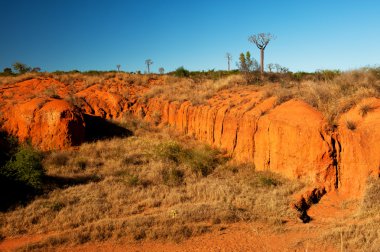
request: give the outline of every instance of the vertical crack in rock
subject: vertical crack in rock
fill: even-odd
[[[215,142],[215,133],[216,121],[217,115],[220,109],[221,108],[216,108],[214,114],[213,112],[212,125],[212,144],[216,143]]]
[[[221,142],[224,131],[224,123],[226,116],[226,115],[229,111],[229,108],[227,108],[224,112],[222,121],[221,125],[221,129],[220,140],[219,146],[221,146],[222,142]]]
[[[183,113],[182,123],[183,125],[182,129],[185,135],[186,134],[188,133],[188,129],[189,115],[188,111],[190,106],[189,104],[184,105],[186,106]]]
[[[338,189],[340,180],[340,162],[341,145],[336,134],[331,136],[331,140],[332,150],[331,157],[333,161],[333,165],[335,172],[335,181],[334,185],[335,189]]]
[[[269,121],[268,130],[267,129],[268,139],[268,154],[267,167],[264,167],[266,168],[264,169],[269,171],[270,169],[271,155],[271,151],[270,153],[271,148],[270,143],[271,143],[270,138],[270,131],[271,121]]]

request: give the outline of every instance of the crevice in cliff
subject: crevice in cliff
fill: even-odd
[[[221,141],[224,131],[224,124],[226,116],[226,115],[229,111],[229,108],[227,108],[224,112],[222,121],[221,125],[220,140],[219,146],[220,145],[222,144]]]
[[[325,135],[321,132],[319,132],[322,139],[329,147],[330,149],[329,153],[329,157],[331,160],[328,170],[331,166],[332,167],[334,171],[334,178],[333,185],[335,189],[338,189],[340,184],[340,159],[341,145],[338,139],[337,133],[333,131],[332,132],[328,132],[329,139],[326,139]],[[323,154],[322,159],[327,155]],[[321,181],[324,182],[329,182],[327,181]]]
[[[335,181],[334,185],[335,189],[338,189],[340,182],[340,162],[341,145],[336,134],[333,134],[331,137],[331,144],[332,150],[331,157],[333,161],[332,164],[334,168],[335,174]]]
[[[271,151],[271,149],[269,145],[268,152],[268,159],[266,165],[265,170],[270,170],[271,154],[270,149]],[[271,123],[269,120],[268,130],[267,128],[268,142],[270,146],[271,140],[270,142],[270,129]]]
[[[219,111],[222,108],[216,108],[216,109],[213,115],[212,122],[212,132],[211,137],[212,135],[212,143],[215,143],[215,133],[216,121],[217,115]]]
[[[182,121],[183,119],[183,132],[186,134],[188,134],[189,120],[189,113],[188,113],[190,105],[186,105],[186,106],[184,110],[184,115]]]

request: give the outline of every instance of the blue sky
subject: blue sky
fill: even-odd
[[[380,63],[380,0],[331,0],[309,1],[305,0],[269,1],[179,0],[116,0],[112,1],[94,0],[17,0],[0,0],[0,22],[2,26],[0,36],[0,71],[17,61],[48,71],[63,70],[115,70],[118,63],[124,71],[146,71],[144,61],[149,58],[153,60],[152,70],[156,72],[159,67],[164,67],[168,72],[180,66],[193,70],[227,69],[227,62],[224,55],[229,52],[233,55],[234,68],[240,52],[249,50],[255,58],[259,60],[259,50],[247,40],[249,35],[261,32],[271,32],[278,38],[269,44],[265,52],[265,63],[278,63],[287,67],[292,71],[313,71],[319,69],[336,69],[347,70]]]

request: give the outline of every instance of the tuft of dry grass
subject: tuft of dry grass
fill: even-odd
[[[356,123],[350,120],[346,120],[346,125],[347,129],[348,129],[352,131],[353,131],[355,130],[357,126]]]
[[[364,104],[359,108],[360,112],[360,114],[363,118],[364,117],[375,108],[368,104]]]

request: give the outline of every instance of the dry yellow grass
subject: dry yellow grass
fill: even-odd
[[[118,138],[85,144],[78,149],[50,153],[45,158],[44,165],[51,180],[49,184],[50,190],[47,194],[38,197],[26,206],[21,206],[14,210],[0,214],[0,232],[4,238],[18,235],[53,234],[50,238],[24,248],[28,250],[39,249],[56,246],[60,244],[80,244],[92,241],[100,241],[130,237],[136,240],[145,239],[161,239],[178,241],[216,229],[233,222],[244,221],[261,221],[271,224],[280,229],[285,222],[296,217],[295,213],[289,209],[290,195],[302,188],[302,183],[290,181],[270,173],[255,172],[251,165],[236,165],[222,157],[218,151],[202,146],[185,136],[180,139],[168,130],[161,132],[141,129],[137,135],[125,139]],[[198,172],[194,167],[202,167],[206,163],[209,169],[207,173]],[[178,170],[167,177],[166,171]],[[186,143],[185,147],[178,142]]]
[[[213,96],[219,91],[223,89],[227,89],[233,86],[242,85],[247,84],[242,75],[232,75],[225,78],[220,79],[216,80],[204,80],[201,82],[197,82],[189,78],[178,78],[167,75],[163,85],[152,87],[143,97],[145,102],[146,101],[151,98],[156,97],[160,97],[166,100],[173,101],[180,101],[178,102],[190,101],[193,105],[204,104],[207,100]]]

